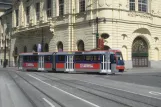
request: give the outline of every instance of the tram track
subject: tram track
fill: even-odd
[[[15,83],[21,91],[31,104],[33,107],[38,107],[32,100],[28,95],[23,89],[23,88],[20,87],[20,86],[16,81],[11,75],[8,70],[7,73],[10,77]]]
[[[109,100],[116,103],[129,107],[137,106],[140,107],[138,106],[154,107],[158,107],[156,106],[142,102],[131,99],[118,95],[111,93],[107,91],[104,91],[109,89],[106,87],[101,87],[102,88],[105,90],[100,90],[100,89],[100,85],[99,87],[95,85],[91,84],[87,83],[89,84],[80,83],[80,80],[79,83],[75,81],[67,81],[64,79],[56,77],[52,75],[53,76],[46,74],[34,73],[34,74],[45,78],[60,84],[66,85],[66,86],[78,89],[79,90],[90,94],[101,98],[105,99],[109,101]],[[107,95],[108,96],[102,96],[99,94],[95,92],[100,92]],[[127,103],[124,103],[129,101],[133,103],[131,103],[125,104]],[[58,79],[59,80],[51,79],[54,78]],[[85,89],[83,88],[81,87],[85,87]],[[110,98],[108,97],[109,95],[110,97]]]
[[[15,74],[25,81],[26,82],[32,86],[37,90],[46,96],[51,100],[57,104],[61,107],[66,107],[66,106],[62,104],[62,103],[57,100],[53,98],[49,95],[47,94],[42,90],[31,83],[26,79],[19,74],[15,72]],[[29,96],[23,89],[22,87],[21,89],[21,87],[17,82],[12,76],[9,72],[8,70],[8,73],[11,78],[16,84],[24,94],[27,99],[29,100],[33,107],[40,107],[36,105],[36,104]]]

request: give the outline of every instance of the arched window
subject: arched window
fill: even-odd
[[[45,52],[49,52],[49,47],[47,43],[46,42],[44,49]]]
[[[81,12],[85,12],[85,0],[79,0],[79,11]]]
[[[19,48],[15,47],[14,52],[15,55],[18,55],[18,49]]]
[[[27,52],[27,48],[28,47],[24,46],[24,52]]]
[[[138,10],[143,12],[147,12],[148,10],[147,11],[148,5],[148,4],[147,0],[138,0]]]
[[[14,65],[17,66],[18,62],[17,61],[18,53],[18,49],[19,48],[15,47],[14,52]]]
[[[84,48],[84,44],[83,40],[79,40],[77,44],[77,47],[78,51],[84,51],[85,49]]]
[[[37,52],[37,46],[36,43],[33,47],[33,51]]]
[[[149,49],[148,44],[145,39],[141,37],[138,37],[134,39],[132,46],[132,57],[133,67],[148,67],[149,63],[148,59],[149,55],[148,56]]]
[[[63,51],[63,44],[60,40],[57,45],[58,52],[59,51]]]
[[[135,0],[129,0],[129,7],[130,11],[135,11]]]

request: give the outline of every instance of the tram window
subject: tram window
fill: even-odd
[[[29,62],[38,61],[38,56],[24,56],[23,59],[24,62]]]
[[[65,55],[58,55],[58,61],[65,61]]]
[[[32,59],[34,61],[38,61],[38,56],[33,56]]]
[[[110,62],[112,63],[116,63],[116,59],[114,54],[111,54],[110,57]]]
[[[98,55],[94,55],[93,58],[94,61],[100,61],[102,59],[100,57],[102,56]]]
[[[116,55],[122,55],[121,52],[116,52]]]
[[[82,55],[75,55],[74,57],[75,61],[83,61],[84,60],[84,56]]]
[[[100,61],[100,56],[98,55],[87,55],[86,57],[85,55],[85,60],[88,61]]]
[[[24,56],[23,59],[24,62],[28,61],[27,60],[27,56]]]
[[[86,55],[85,57],[85,61],[93,61],[93,56],[91,55]]]
[[[120,57],[118,57],[118,60],[120,60]]]
[[[45,61],[51,61],[51,56],[47,55],[49,56],[45,56]]]
[[[98,56],[94,55],[96,56],[93,56],[93,60],[96,61],[98,60]]]
[[[32,61],[33,57],[32,59],[32,56],[29,56],[29,61]]]
[[[29,60],[29,56],[24,56],[25,60],[25,62],[28,62]]]
[[[122,60],[124,59],[120,56],[117,56],[117,60]]]
[[[123,60],[123,57],[121,52],[116,52],[116,56],[121,59],[117,59],[119,60]]]

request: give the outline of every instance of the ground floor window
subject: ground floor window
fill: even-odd
[[[59,51],[63,51],[63,44],[60,40],[57,45],[58,52]]]
[[[36,43],[33,47],[33,51],[36,52],[37,52],[37,47]]]
[[[141,37],[137,37],[134,41],[132,47],[132,57],[133,67],[148,67],[148,61],[149,63],[148,58],[148,45],[146,41],[142,38]]]
[[[83,40],[79,40],[77,44],[77,47],[78,51],[84,51],[85,49],[84,48],[84,44]]]
[[[46,42],[44,49],[45,52],[49,52],[49,47],[47,43]]]

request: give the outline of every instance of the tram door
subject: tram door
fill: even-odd
[[[39,71],[43,71],[44,69],[44,56],[38,56],[38,69]]]
[[[101,73],[107,73],[107,69],[109,68],[108,63],[106,59],[106,55],[103,54],[101,57],[102,57],[101,68]]]
[[[117,71],[118,73],[118,70],[116,68],[116,62],[117,64],[116,59],[114,54],[110,54],[110,68],[112,73],[115,73]]]
[[[73,55],[67,55],[66,58],[66,67],[65,71],[68,72],[73,72],[74,70],[74,64],[73,59]]]
[[[111,74],[116,70],[113,69],[113,65],[111,68],[110,55],[111,54],[106,54],[102,55],[101,69],[101,73],[106,73]]]
[[[18,69],[21,70],[23,69],[23,56],[19,56],[18,65]]]

